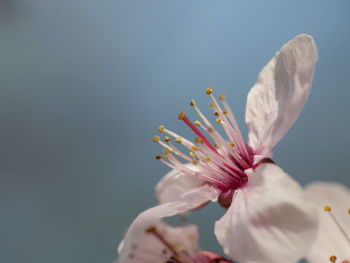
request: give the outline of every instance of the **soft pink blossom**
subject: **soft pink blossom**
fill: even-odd
[[[209,87],[206,92],[210,97],[217,124],[222,126],[226,136],[222,136],[200,110],[195,101],[190,101],[201,121],[191,122],[185,113],[180,113],[179,118],[191,128],[197,137],[193,142],[162,126],[159,127],[159,131],[167,134],[163,142],[157,135],[153,139],[165,148],[164,158],[158,154],[157,158],[174,169],[159,182],[156,188],[156,194],[161,204],[140,214],[129,229],[126,238],[138,230],[139,223],[185,212],[198,208],[211,201],[218,201],[227,211],[223,217],[215,223],[215,233],[226,254],[241,263],[249,262],[288,263],[297,261],[305,255],[316,235],[317,217],[311,205],[304,199],[304,193],[298,183],[294,180],[272,161],[272,149],[285,134],[297,118],[308,96],[311,87],[315,64],[317,60],[317,51],[312,37],[307,35],[299,35],[283,46],[263,69],[259,75],[257,81],[248,94],[246,110],[246,122],[249,132],[249,140],[247,145],[238,127],[235,117],[224,96],[220,95],[221,105],[214,97]],[[180,148],[171,142],[171,136],[178,143],[191,151],[189,155],[183,153]]]

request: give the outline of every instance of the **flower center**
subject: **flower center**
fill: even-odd
[[[350,237],[349,233],[346,232],[344,228],[341,224],[337,219],[332,211],[332,210],[331,206],[325,206],[324,209],[329,215],[331,219],[334,223],[342,235],[348,243],[349,245],[349,250],[350,248]],[[334,255],[333,255],[329,257],[329,261],[333,263],[336,263],[337,261],[337,257]],[[344,260],[340,262],[343,263],[350,263],[350,260]],[[347,210],[348,214],[350,215],[350,209]]]
[[[220,190],[221,194],[219,198],[219,203],[226,208],[231,204],[232,195],[235,190],[244,186],[248,180],[245,170],[251,168],[257,168],[254,165],[254,154],[252,149],[245,143],[232,110],[226,101],[224,95],[219,96],[223,106],[221,106],[212,94],[213,90],[209,87],[205,93],[211,97],[210,107],[213,109],[216,118],[215,122],[222,127],[226,136],[222,136],[215,127],[205,116],[199,108],[193,99],[190,104],[196,111],[200,119],[193,122],[188,118],[184,112],[180,113],[178,119],[182,121],[195,133],[196,137],[193,142],[167,129],[162,125],[157,129],[161,132],[170,135],[165,137],[163,142],[159,136],[154,136],[153,140],[161,144],[164,148],[164,157],[157,154],[156,159],[160,160],[168,166],[181,172],[187,175],[199,178]],[[179,148],[172,144],[170,136],[174,138],[176,143],[181,145],[190,150],[188,154],[183,153]],[[191,162],[195,167],[187,165],[178,160],[179,157],[187,162]]]

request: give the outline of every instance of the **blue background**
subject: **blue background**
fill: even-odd
[[[209,101],[203,91],[210,85],[218,93],[226,93],[245,134],[244,113],[246,97],[260,70],[279,48],[283,44],[299,33],[313,34],[318,46],[320,57],[310,98],[298,121],[275,149],[275,161],[303,184],[316,180],[338,181],[350,187],[350,160],[349,120],[350,30],[349,1],[251,1],[159,0],[155,1],[113,0],[2,0],[0,4],[0,210],[0,261],[4,263],[17,262],[38,263],[85,262],[111,262],[115,257],[115,249],[127,227],[138,213],[154,204],[153,185],[169,170],[153,158],[161,149],[150,140],[161,123],[186,135],[191,133],[176,119],[180,111],[191,111],[188,102],[193,97],[204,109]],[[201,244],[204,249],[220,250],[212,233],[213,222],[225,212],[215,204],[191,216],[191,220],[201,225],[202,237]]]

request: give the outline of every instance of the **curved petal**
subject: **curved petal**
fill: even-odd
[[[249,262],[250,263],[265,263],[296,262],[305,255],[316,235],[317,223],[317,213],[312,209],[315,208],[304,199],[303,192],[300,186],[277,165],[270,163],[261,164],[254,172],[253,170],[247,171],[249,180],[246,187],[235,191],[230,208],[226,213],[215,225],[215,233],[219,242],[223,247],[226,254],[241,263]]]
[[[215,188],[205,185],[191,191],[182,195],[177,201],[165,203],[151,208],[141,213],[133,222],[129,228],[125,236],[119,251],[119,262],[123,263],[127,261],[133,249],[134,241],[144,234],[144,233],[151,225],[156,224],[163,218],[172,216],[189,211],[200,206],[205,203],[212,201],[216,201],[218,197],[219,193]]]
[[[334,255],[338,258],[337,262],[342,262],[346,260],[350,260],[350,242],[341,231],[328,213],[324,211],[324,206],[331,206],[333,215],[348,236],[350,238],[350,217],[347,210],[350,208],[350,190],[344,186],[336,183],[317,182],[309,185],[306,188],[306,196],[315,202],[320,215],[320,224],[318,236],[314,244],[306,257],[310,263],[327,262],[330,256]]]
[[[160,203],[170,202],[176,200],[183,194],[204,184],[204,181],[200,179],[187,175],[186,175],[181,172],[177,170],[173,169],[162,178],[158,183],[155,188],[156,196]],[[194,171],[199,170],[197,166],[190,164],[185,165]]]
[[[119,261],[125,263],[167,262],[173,252],[152,233],[144,231],[134,238],[133,242],[132,251],[130,251],[129,255],[125,260]],[[189,225],[181,227],[172,227],[160,221],[151,225],[145,226],[145,228],[154,228],[156,232],[160,234],[168,243],[177,245],[177,251],[186,251],[186,255],[193,256],[198,252],[198,230],[196,225]],[[121,250],[123,245],[118,249]]]
[[[318,57],[316,47],[312,37],[308,35],[303,34],[297,36],[282,47],[263,69],[259,75],[257,81],[248,94],[246,109],[246,120],[249,130],[249,145],[257,152],[265,157],[271,157],[271,150],[276,144],[285,134],[295,121],[304,105],[309,93],[312,82],[315,64]]]

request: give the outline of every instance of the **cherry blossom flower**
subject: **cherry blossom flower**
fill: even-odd
[[[197,227],[194,225],[189,225],[178,227],[173,227],[168,225],[161,221],[157,221],[150,225],[143,225],[144,231],[132,236],[133,238],[121,243],[118,249],[120,254],[119,261],[121,263],[193,263],[233,263],[233,262],[213,252],[207,251],[200,251],[198,247],[198,242],[199,236]],[[125,249],[125,242],[130,242],[132,245]]]
[[[316,240],[306,257],[309,262],[314,263],[327,262],[327,261],[343,263],[350,263],[350,190],[341,184],[321,182],[316,182],[307,186],[305,190],[308,198],[314,201],[317,206],[318,212],[320,216],[320,222],[317,239]]]
[[[317,51],[312,37],[307,35],[299,35],[283,46],[263,69],[259,75],[257,81],[248,94],[246,110],[246,121],[249,132],[247,145],[238,127],[235,117],[224,96],[220,94],[221,106],[212,93],[212,89],[208,88],[206,92],[212,100],[211,104],[216,118],[216,123],[222,127],[226,137],[222,136],[201,111],[193,99],[191,104],[201,119],[192,123],[184,112],[178,116],[197,136],[193,142],[162,126],[159,127],[159,132],[167,134],[163,140],[157,135],[153,140],[165,147],[164,156],[156,155],[157,159],[174,169],[157,184],[156,194],[161,204],[145,211],[136,218],[126,234],[125,245],[129,251],[131,244],[127,240],[145,230],[139,227],[147,222],[200,208],[210,201],[218,201],[221,206],[227,209],[226,213],[215,225],[215,234],[225,253],[237,261],[243,263],[261,262],[280,263],[296,262],[305,255],[315,237],[317,230],[317,214],[305,199],[303,190],[294,180],[271,160],[273,147],[285,134],[297,118],[308,96],[311,87],[315,64],[317,60]],[[188,155],[182,152],[179,146],[183,146],[191,151]],[[172,143],[172,138],[174,138],[179,147]],[[183,158],[185,162],[178,160]]]

